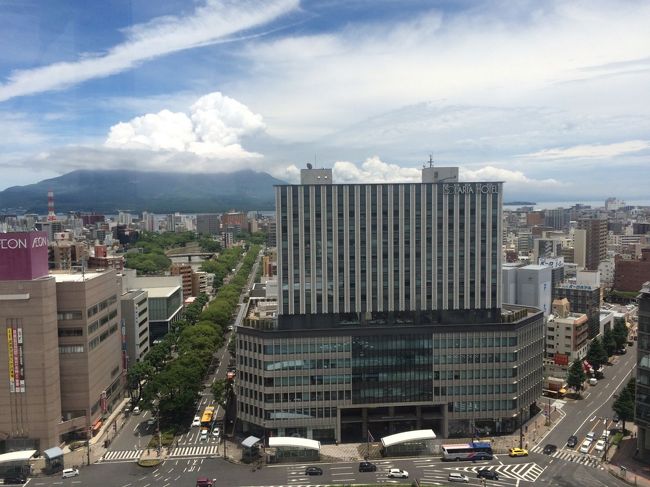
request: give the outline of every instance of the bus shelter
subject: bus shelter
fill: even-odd
[[[259,457],[260,453],[260,445],[261,439],[254,436],[250,436],[241,441],[242,451],[242,459],[245,463],[249,463],[253,461]]]
[[[36,450],[23,450],[21,451],[16,451],[3,454],[0,455],[0,477],[4,478],[11,477],[19,477],[23,476],[26,477],[31,474],[31,467],[30,460],[36,452]]]
[[[58,447],[54,447],[44,451],[45,465],[45,471],[49,474],[55,473],[63,470],[64,464],[64,454],[62,449]]]
[[[267,463],[277,463],[285,461],[315,461],[320,460],[320,442],[315,440],[303,438],[291,437],[271,437],[269,440],[269,449],[267,449]]]
[[[401,456],[424,455],[434,455],[434,449],[433,440],[437,439],[435,434],[432,429],[418,430],[399,433],[381,438],[382,445],[381,452],[382,456]]]

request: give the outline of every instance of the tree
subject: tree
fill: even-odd
[[[226,396],[227,385],[225,380],[221,379],[222,380],[216,380],[213,384],[211,389],[215,402],[225,408],[227,395]]]
[[[586,379],[586,375],[583,369],[582,361],[576,359],[569,368],[567,376],[567,384],[570,388],[574,389],[579,396],[584,387],[584,383]]]
[[[127,370],[127,384],[135,404],[139,401],[142,394],[143,385],[155,374],[155,369],[151,364],[145,361],[136,363]]]
[[[623,424],[623,431],[625,431],[625,421],[634,421],[634,410],[635,406],[634,401],[634,397],[627,386],[622,389],[622,390],[612,407],[613,411],[618,415]]]
[[[592,340],[587,353],[586,359],[594,369],[594,372],[601,368],[604,364],[608,363],[608,358],[607,353],[604,348],[600,339],[596,338]]]
[[[612,356],[617,348],[615,339],[613,331],[609,328],[605,333],[603,339],[603,346],[608,356]]]
[[[616,349],[620,349],[625,347],[628,337],[628,330],[624,318],[617,318],[614,325],[613,330],[613,335],[616,345]]]

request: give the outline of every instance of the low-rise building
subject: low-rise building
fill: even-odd
[[[586,356],[589,344],[588,333],[589,329],[587,315],[583,313],[573,313],[570,309],[570,302],[565,298],[553,300],[553,313],[549,317],[546,327],[547,331],[546,338],[545,367],[545,377],[566,378],[567,371],[573,361],[582,359]]]

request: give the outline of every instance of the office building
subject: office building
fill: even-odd
[[[170,270],[172,276],[180,276],[182,281],[183,301],[189,297],[193,296],[192,291],[193,288],[192,267],[189,263],[173,263]]]
[[[638,299],[639,306],[638,313],[638,328],[637,353],[635,423],[637,427],[637,445],[639,458],[646,462],[650,461],[650,282],[646,282],[642,287]]]
[[[542,391],[544,316],[537,308],[502,304],[501,285],[502,183],[457,183],[457,168],[428,168],[423,171],[423,184],[333,184],[331,169],[301,170],[302,184],[276,186],[277,260],[279,295],[277,318],[265,311],[263,319],[249,319],[238,329],[238,416],[243,430],[271,436],[299,436],[325,441],[365,441],[369,430],[375,437],[412,429],[433,428],[439,436],[472,436],[477,430],[502,433],[515,431],[523,414],[525,420]]]
[[[587,314],[571,312],[569,300],[564,298],[553,300],[553,312],[547,323],[545,369],[545,375],[558,378],[566,378],[569,366],[576,360],[581,360],[586,356],[589,343],[589,329]]]
[[[148,300],[148,293],[144,290],[133,290],[125,293],[120,296],[120,302],[122,318],[125,329],[126,341],[126,362],[129,367],[138,362],[147,354],[150,348],[149,329]]]
[[[638,260],[626,260],[618,257],[615,262],[614,289],[618,291],[623,291],[634,292],[639,290],[645,282],[650,281],[650,248],[645,248],[641,250],[641,258]]]
[[[585,230],[585,269],[593,271],[598,270],[599,263],[606,258],[607,244],[607,220],[598,218],[583,218],[578,221],[577,230]]]
[[[599,334],[600,322],[600,304],[601,292],[598,272],[578,271],[576,277],[568,279],[557,285],[554,289],[553,299],[561,299],[566,298],[569,302],[572,310],[577,313],[583,313],[587,315],[589,327],[589,338],[593,339]]]
[[[219,234],[220,226],[219,214],[198,214],[196,218],[197,233],[205,235],[215,235]]]

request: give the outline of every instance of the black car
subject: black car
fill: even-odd
[[[477,478],[482,478],[490,480],[499,480],[499,477],[497,472],[487,469],[480,469],[477,473]]]
[[[365,462],[360,462],[359,467],[359,472],[373,472],[377,470],[377,466],[373,463],[364,461]]]
[[[547,455],[550,455],[556,452],[557,450],[557,446],[552,444],[548,444],[544,446],[543,453]]]
[[[617,413],[614,413],[613,418],[612,416],[612,420],[616,423],[617,423],[621,420],[620,419]]]
[[[4,485],[20,485],[24,484],[27,480],[28,479],[24,476],[15,474],[11,474],[4,477]]]
[[[307,467],[305,473],[307,475],[321,475],[323,474],[323,470],[321,468],[311,466],[313,467]]]
[[[569,437],[567,441],[567,446],[571,448],[573,448],[577,445],[578,441],[578,437],[573,435]]]

